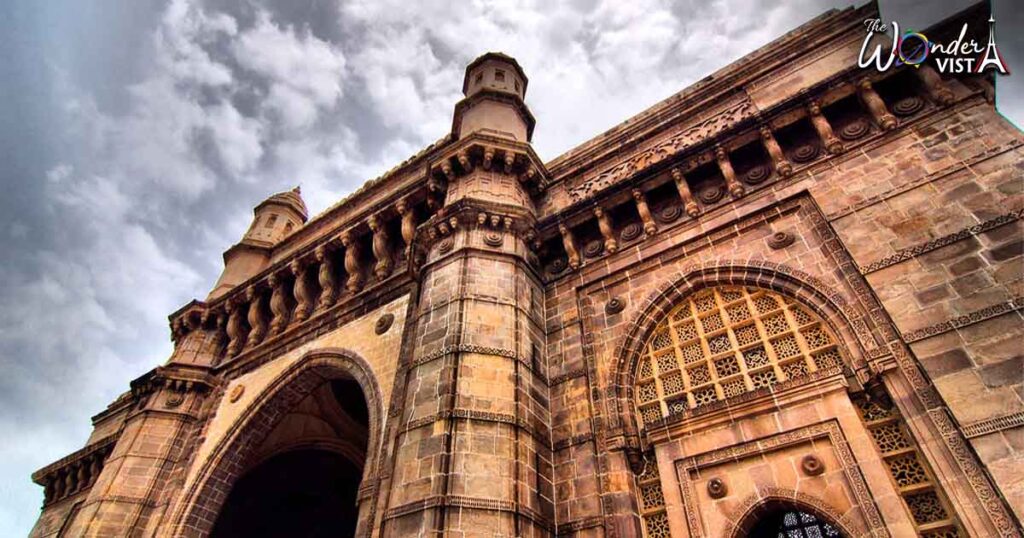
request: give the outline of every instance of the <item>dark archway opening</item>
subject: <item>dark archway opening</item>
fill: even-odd
[[[326,538],[355,536],[359,516],[357,496],[363,473],[368,436],[369,414],[365,398],[358,384],[353,380],[337,379],[326,383],[315,389],[280,420],[255,453],[248,469],[234,484],[211,533],[212,538],[261,537]]]
[[[763,514],[756,522],[746,536],[750,538],[844,538],[836,526],[810,513],[788,508],[779,508]]]

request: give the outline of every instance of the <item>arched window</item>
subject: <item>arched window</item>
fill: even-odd
[[[812,514],[796,510],[777,510],[760,517],[747,535],[748,538],[841,538],[842,534],[836,527]]]
[[[717,287],[696,292],[684,299],[658,324],[637,367],[635,391],[636,403],[644,425],[665,417],[815,372],[840,366],[842,362],[837,339],[816,314],[791,299],[763,289],[740,287]]]

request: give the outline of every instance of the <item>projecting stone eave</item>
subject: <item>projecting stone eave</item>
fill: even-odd
[[[636,146],[662,133],[665,129],[694,112],[711,106],[728,94],[740,90],[746,85],[809,52],[805,45],[811,41],[820,47],[854,30],[862,30],[864,19],[878,17],[879,11],[875,0],[855,8],[833,9],[812,19],[757,50],[737,60],[604,132],[545,163],[555,183],[594,167],[604,166]]]

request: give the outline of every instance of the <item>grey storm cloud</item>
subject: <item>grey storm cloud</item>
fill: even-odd
[[[318,212],[447,132],[467,62],[484,51],[500,50],[516,57],[532,79],[527,100],[539,120],[534,145],[547,160],[687,86],[831,7],[853,4],[842,0],[658,1],[480,2],[381,0],[109,0],[93,2],[12,0],[0,7],[0,135],[0,246],[4,255],[0,270],[0,428],[6,439],[0,447],[0,528],[5,536],[26,535],[37,516],[43,493],[28,480],[34,470],[80,447],[89,434],[89,418],[126,389],[130,380],[163,361],[170,352],[166,315],[191,299],[205,297],[221,269],[220,255],[249,226],[252,206],[270,194],[300,184],[311,211]]]

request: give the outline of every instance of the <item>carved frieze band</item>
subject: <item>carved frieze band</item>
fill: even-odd
[[[553,444],[553,449],[556,451],[562,450],[570,447],[587,443],[593,441],[595,436],[591,433],[577,435],[557,441]]]
[[[585,368],[578,368],[551,378],[550,382],[550,386],[554,387],[556,385],[564,383],[574,379],[581,378],[586,376],[586,372]]]
[[[905,342],[910,343],[919,341],[957,329],[972,325],[1014,311],[1024,310],[1024,297],[1018,296],[1010,300],[992,305],[970,313],[917,330],[908,332],[902,335]]]
[[[510,425],[525,431],[533,437],[541,441],[546,445],[550,445],[550,440],[544,432],[537,429],[525,419],[516,417],[510,414],[487,412],[461,408],[450,410],[445,410],[409,421],[402,430],[403,433],[428,425],[443,419],[454,418]]]
[[[598,516],[591,517],[565,523],[559,524],[557,528],[557,535],[560,536],[571,534],[580,531],[601,526],[603,522],[602,518]]]
[[[541,515],[516,502],[496,499],[465,496],[448,496],[434,495],[420,501],[416,501],[388,509],[383,517],[386,521],[429,509],[441,507],[454,507],[503,512],[518,514],[549,530],[553,528],[551,522]]]
[[[972,423],[962,427],[964,435],[969,439],[979,437],[1001,431],[1024,426],[1024,412],[1019,412],[1008,415],[1006,415]]]
[[[1024,215],[1024,208],[1021,208],[959,231],[922,244],[902,249],[892,255],[873,262],[861,268],[861,273],[865,275],[905,261],[926,253],[1018,220]]]
[[[530,361],[526,360],[514,351],[509,349],[497,348],[473,345],[469,344],[460,344],[453,346],[448,346],[438,350],[414,359],[410,364],[411,367],[417,367],[453,354],[460,353],[469,353],[499,357],[516,360],[532,373],[547,387],[551,384],[543,372],[534,369]]]

